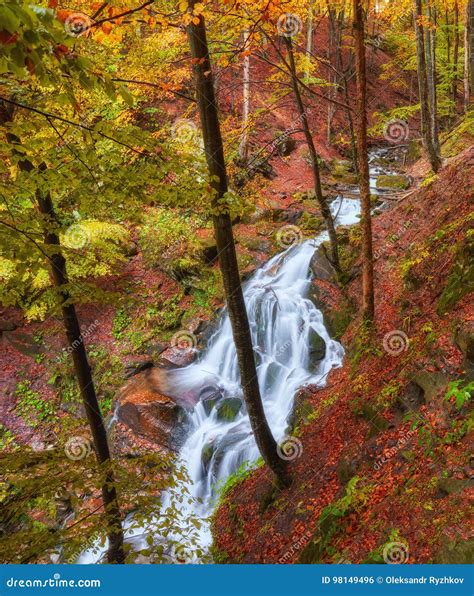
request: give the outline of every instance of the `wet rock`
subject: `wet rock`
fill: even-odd
[[[184,420],[184,411],[172,398],[138,387],[136,391],[125,392],[120,399],[117,411],[118,420],[128,427],[135,433],[151,441],[163,446],[170,446],[173,442],[174,432]]]
[[[238,398],[225,398],[218,404],[217,409],[217,418],[222,421],[229,422],[233,421],[236,418],[242,407],[242,401]]]
[[[146,358],[141,360],[127,363],[124,368],[124,375],[126,379],[128,379],[145,370],[154,366],[153,360],[150,358]]]
[[[206,444],[204,446],[201,453],[201,463],[204,470],[207,475],[209,467],[211,461],[215,451],[215,445],[213,439]]]
[[[165,368],[177,368],[184,367],[192,363],[195,359],[197,354],[195,350],[191,348],[187,349],[182,349],[178,347],[170,347],[161,353],[158,359],[158,365]]]
[[[151,344],[147,347],[146,352],[152,359],[155,363],[160,355],[160,354],[164,352],[167,348],[167,344],[158,342]]]
[[[311,328],[309,335],[309,345],[310,359],[313,366],[317,366],[326,356],[326,343],[324,339],[315,331]]]
[[[327,281],[335,279],[337,276],[336,272],[329,260],[323,246],[320,246],[315,252],[312,258],[310,263],[310,267],[316,279],[319,279]]]
[[[210,385],[212,386],[207,386],[202,389],[199,394],[199,399],[203,404],[204,410],[208,416],[216,404],[223,396],[222,390],[220,388]]]

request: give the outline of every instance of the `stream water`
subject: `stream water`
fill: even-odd
[[[325,385],[330,370],[343,364],[344,348],[328,335],[322,314],[308,297],[312,277],[310,262],[318,246],[328,238],[327,233],[322,233],[314,239],[301,242],[276,255],[254,274],[243,287],[256,358],[258,378],[266,416],[275,439],[280,443],[286,434],[297,391],[305,385]],[[243,402],[237,358],[228,314],[224,311],[214,333],[198,359],[186,368],[170,371],[170,381],[176,393],[199,392],[201,399],[188,416],[188,433],[179,453],[178,465],[182,465],[189,478],[177,491],[163,493],[161,504],[161,513],[173,506],[176,522],[183,534],[187,533],[190,517],[199,518],[202,522],[198,532],[198,546],[206,553],[212,541],[208,519],[216,504],[216,489],[245,462],[251,464],[260,458]],[[340,197],[332,203],[331,209],[338,225],[351,225],[359,222],[360,200]],[[158,541],[159,513],[146,527],[136,528],[131,516],[125,522],[126,539],[137,549],[146,548],[146,537],[152,534]],[[95,563],[101,560],[108,547],[96,544],[79,555],[78,563]],[[326,346],[324,358],[315,360],[310,351],[316,336],[323,339]],[[372,167],[371,186],[374,190],[379,168]],[[188,490],[193,501],[176,497]],[[230,416],[222,416],[222,406],[232,411]],[[191,553],[187,551],[186,562],[196,562]]]

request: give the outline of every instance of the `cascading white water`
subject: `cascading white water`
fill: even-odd
[[[277,441],[281,441],[285,434],[297,391],[304,385],[324,385],[329,370],[342,364],[344,353],[342,346],[330,338],[325,327],[322,314],[308,297],[311,281],[310,262],[316,248],[329,237],[323,232],[315,239],[300,243],[275,256],[253,275],[243,288],[256,357],[258,378],[265,411],[270,427]],[[235,400],[242,400],[237,359],[229,317],[224,311],[219,325],[199,359],[185,368],[171,371],[169,379],[176,395],[201,391],[203,398],[189,415],[188,436],[180,451],[178,464],[183,466],[190,480],[183,487],[195,498],[192,502],[175,500],[174,507],[178,512],[176,523],[185,533],[188,518],[197,516],[203,520],[199,535],[199,546],[205,551],[211,544],[210,526],[206,521],[215,506],[215,488],[237,470],[243,462],[256,462],[259,454],[243,404],[236,416],[229,421],[219,416],[219,406],[225,403],[240,404]],[[360,205],[358,200],[340,198],[333,202],[331,208],[338,225],[351,225],[358,221]],[[146,547],[146,535],[155,534],[159,527],[158,517],[145,528],[134,528],[133,517],[125,521],[126,538],[138,549]],[[108,547],[97,544],[81,554],[78,563],[94,563],[100,560]],[[326,343],[326,353],[322,360],[313,363],[310,347],[315,333]],[[161,511],[167,511],[177,493],[167,492],[162,496]]]

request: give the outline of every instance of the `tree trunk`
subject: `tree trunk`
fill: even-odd
[[[469,108],[471,92],[474,87],[474,64],[473,66],[474,55],[474,0],[467,0],[465,15],[464,48],[464,111],[467,112]]]
[[[457,103],[457,85],[458,79],[459,49],[460,36],[459,35],[459,8],[458,1],[456,0],[454,6],[454,37],[453,60],[453,74],[452,93],[455,111],[456,113]]]
[[[363,265],[362,290],[362,316],[365,321],[373,322],[375,314],[374,297],[374,281],[371,210],[370,191],[370,181],[368,155],[367,130],[367,92],[366,69],[365,31],[362,0],[353,0],[354,28],[356,66],[357,84],[357,130],[360,196],[361,202],[361,223],[363,234],[363,251],[362,255]]]
[[[330,259],[336,270],[340,272],[340,267],[337,238],[334,222],[329,206],[322,192],[319,164],[319,158],[310,130],[305,108],[300,91],[291,38],[286,36],[284,40],[286,44],[291,75],[292,85],[300,121],[304,132],[310,155],[316,197],[329,235],[331,247],[331,255]]]
[[[433,140],[433,144],[438,155],[440,154],[439,136],[437,110],[437,92],[436,81],[437,77],[436,60],[436,29],[437,23],[436,8],[432,4],[432,0],[427,0],[427,16],[429,20],[430,26],[426,36],[426,58],[428,78],[431,135]]]
[[[74,304],[71,303],[71,298],[67,289],[69,282],[65,258],[62,254],[59,237],[56,231],[57,225],[57,219],[49,192],[43,193],[38,192],[36,197],[39,211],[44,219],[45,226],[44,243],[51,248],[49,255],[49,261],[53,283],[60,296],[63,321],[73,361],[75,373],[79,386],[94,444],[96,455],[101,471],[105,473],[102,488],[102,496],[107,522],[107,535],[109,542],[107,557],[108,563],[125,563],[125,557],[123,542],[123,534],[120,511],[111,464],[111,459],[106,432],[96,393],[82,333]],[[18,166],[22,171],[29,172],[34,170],[33,164],[28,159],[21,159]],[[7,135],[9,142],[16,145],[20,141],[13,135]],[[39,167],[40,171],[44,171],[47,167],[43,163]]]
[[[423,15],[422,4],[422,0],[415,0],[415,9],[414,14],[417,49],[418,73],[420,105],[422,137],[424,146],[433,171],[438,172],[441,166],[441,160],[439,155],[436,150],[432,134],[432,129],[431,112],[429,102],[429,91],[425,50],[424,29],[422,22]]]
[[[242,165],[246,166],[248,162],[248,139],[249,133],[248,129],[249,125],[250,103],[250,55],[246,53],[244,57],[243,68],[243,92],[242,115],[242,133],[239,148],[239,157]],[[249,31],[246,29],[243,33],[243,43],[244,53],[248,50]]]
[[[310,62],[312,57],[313,39],[313,18],[314,20],[313,1],[315,0],[310,0],[309,3],[307,21],[307,26],[306,49],[306,53],[308,64],[305,74],[306,79],[308,79],[310,72]]]
[[[279,483],[288,486],[289,478],[285,462],[278,457],[277,445],[266,420],[259,387],[251,335],[237,262],[231,219],[225,205],[225,197],[228,190],[227,176],[222,139],[216,104],[204,17],[200,14],[198,23],[192,22],[187,28],[193,63],[193,68],[206,157],[211,183],[214,192],[212,204],[213,210],[213,220],[216,242],[219,253],[219,261],[225,289],[227,304],[240,371],[242,388],[251,425],[257,445],[264,460],[276,476]],[[189,0],[189,7],[191,12],[197,0]]]

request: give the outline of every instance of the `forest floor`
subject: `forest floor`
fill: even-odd
[[[473,336],[472,294],[463,296],[455,281],[461,267],[472,267],[472,201],[474,185],[474,147],[453,160],[437,178],[374,219],[374,248],[376,256],[376,331],[361,327],[356,315],[340,340],[348,350],[344,367],[332,372],[324,389],[302,391],[298,399],[297,421],[294,433],[296,459],[290,462],[294,481],[290,490],[275,494],[268,472],[264,468],[242,473],[242,477],[225,496],[213,522],[217,560],[244,563],[373,562],[381,559],[383,547],[388,541],[404,544],[411,563],[468,561],[473,552],[466,521],[468,500],[472,495],[471,425],[467,406],[445,399],[447,384],[463,377],[465,370],[463,338]],[[360,238],[350,237],[346,248],[352,263],[354,277],[342,292],[335,283],[316,281],[319,298],[327,312],[350,310],[361,294],[360,269],[356,254]]]

